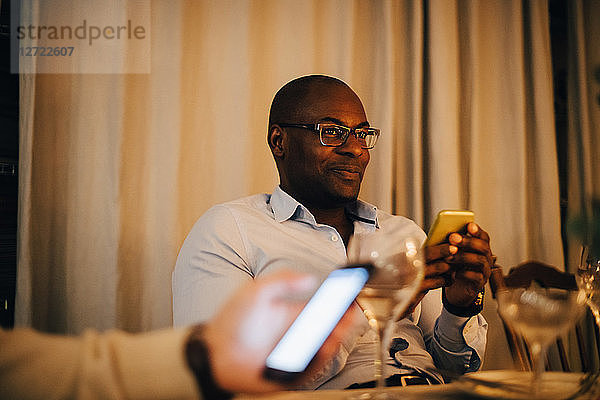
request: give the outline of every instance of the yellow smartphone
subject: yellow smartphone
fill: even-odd
[[[429,230],[424,246],[431,246],[439,244],[446,240],[450,233],[461,231],[469,222],[474,222],[475,215],[472,211],[466,210],[443,210],[438,213],[436,218]]]

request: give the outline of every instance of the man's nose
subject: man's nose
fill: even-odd
[[[350,155],[354,157],[359,157],[364,152],[368,150],[363,148],[358,138],[356,137],[355,132],[351,132],[348,136],[344,144],[337,148],[338,152],[343,153]]]

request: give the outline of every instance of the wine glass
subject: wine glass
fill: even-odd
[[[546,351],[550,343],[569,329],[577,321],[585,307],[585,293],[580,290],[569,290],[554,288],[541,288],[534,282],[527,288],[506,288],[498,291],[497,296],[499,312],[503,319],[522,335],[529,346],[533,366],[533,370],[530,390],[532,398],[546,398],[546,394],[542,392],[541,381]]]
[[[600,259],[591,255],[589,252],[589,247],[585,246],[582,249],[581,257],[577,273],[577,279],[579,288],[585,292],[587,304],[592,312],[594,316],[597,325],[600,329]]]
[[[356,233],[352,236],[348,248],[348,258],[351,263],[371,263],[374,267],[371,277],[358,296],[357,301],[367,317],[370,325],[378,334],[377,349],[375,360],[376,398],[384,398],[385,377],[384,370],[387,348],[389,347],[392,324],[400,315],[406,311],[411,301],[419,290],[424,274],[424,261],[421,246],[422,238],[399,221],[391,220],[383,227],[371,233]]]

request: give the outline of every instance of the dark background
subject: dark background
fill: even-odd
[[[5,327],[12,327],[14,320],[14,307],[16,276],[16,254],[18,173],[19,135],[19,93],[18,74],[10,74],[10,49],[9,32],[10,15],[9,11],[10,1],[0,1],[1,6],[0,19],[0,157],[0,326]]]

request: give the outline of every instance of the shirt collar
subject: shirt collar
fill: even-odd
[[[301,204],[291,196],[281,189],[278,184],[273,191],[270,201],[276,222],[282,222],[291,218],[295,213],[298,208],[304,208]]]
[[[282,222],[289,219],[302,220],[307,220],[316,226],[316,220],[312,214],[308,209],[286,192],[285,193],[278,184],[275,188],[270,199],[271,207],[273,211],[274,217],[277,222]],[[356,203],[346,206],[346,211],[353,220],[373,225],[378,229],[377,210],[375,206],[357,199]]]

